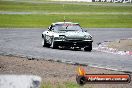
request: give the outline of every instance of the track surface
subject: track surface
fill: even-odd
[[[63,62],[69,62],[85,64],[92,66],[95,66],[107,68],[123,71],[131,71],[132,73],[132,56],[127,56],[115,55],[107,53],[105,53],[94,50],[91,52],[85,52],[82,50],[78,51],[70,50],[54,49],[48,48],[43,48],[41,45],[42,38],[41,37],[41,33],[45,30],[43,29],[36,29],[38,28],[30,29],[21,29],[17,28],[15,29],[11,29],[1,28],[0,31],[0,54],[3,55],[11,55],[27,57],[31,57],[35,58],[46,59],[59,60]],[[132,36],[132,29],[125,29],[127,28],[117,29],[112,28],[107,29],[103,28],[104,29],[100,29],[92,28],[94,29],[89,29],[88,32],[92,35],[94,40],[93,47],[97,47],[97,43],[105,41],[109,41],[117,39],[126,38],[131,38]]]

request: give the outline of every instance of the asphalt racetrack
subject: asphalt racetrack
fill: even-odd
[[[59,49],[43,48],[41,44],[42,40],[41,35],[44,30],[45,29],[29,28],[31,29],[21,28],[1,28],[0,31],[0,55],[9,55],[25,57],[31,58],[35,58],[51,60],[60,61],[68,63],[76,63],[85,64],[91,66],[103,67],[104,68],[117,70],[122,71],[127,71],[132,72],[132,56],[118,55],[107,53],[97,51],[93,49],[92,52],[86,52],[82,50],[78,51],[73,50],[69,49],[70,50]],[[97,47],[97,43],[99,43],[105,41],[109,41],[118,39],[131,38],[132,38],[132,29],[130,28],[107,28],[93,28],[88,30],[88,31],[93,37],[94,42],[93,43],[93,48]]]

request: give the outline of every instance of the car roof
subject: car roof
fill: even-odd
[[[79,23],[67,22],[55,22],[57,23],[52,23],[52,25],[61,24],[79,24]]]

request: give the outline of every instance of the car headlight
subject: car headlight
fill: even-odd
[[[86,35],[85,34],[84,39],[92,40],[92,36],[88,35]]]

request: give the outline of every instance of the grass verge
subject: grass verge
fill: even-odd
[[[119,3],[110,4],[110,5],[106,3],[99,4],[101,3],[94,4],[96,3],[75,3],[75,1],[72,5],[72,3],[61,2],[61,3],[54,2],[50,3],[51,2],[39,3],[30,3],[24,2],[6,1],[0,1],[0,27],[21,27],[26,28],[24,27],[30,28],[34,28],[48,27],[51,23],[59,21],[63,21],[64,16],[66,17],[66,21],[78,22],[83,26],[81,27],[100,28],[132,28],[132,24],[131,26],[132,20],[132,9],[131,11],[132,6],[129,4],[124,4],[120,5]],[[30,12],[36,12],[36,14],[32,14],[32,13],[27,15],[25,14],[2,14],[2,12],[12,13],[19,12],[25,12],[23,13]],[[45,14],[41,14],[41,12],[43,13]],[[56,14],[53,13],[58,13]],[[71,13],[72,11],[72,15]],[[49,14],[50,13],[52,14]],[[83,14],[80,14],[81,13]]]
[[[40,88],[80,88],[80,86],[76,83],[72,82],[68,82],[60,83],[59,82],[54,84],[49,82],[43,82]],[[84,87],[83,86],[83,88],[84,88]],[[87,86],[87,88],[88,88],[88,87]]]
[[[132,24],[131,26],[132,20],[132,15],[107,15],[109,14],[105,15],[85,15],[81,14],[83,15],[65,15],[65,16],[67,20],[67,21],[78,22],[80,23],[82,27],[99,28],[132,28]],[[8,14],[4,15],[0,14],[0,27],[28,27],[26,28],[35,27],[33,28],[38,27],[48,27],[52,22],[63,21],[63,19],[64,15],[58,15],[60,14],[56,15],[53,14],[49,15],[41,15],[35,14],[37,15],[33,14],[35,15],[32,14],[28,15],[6,15]]]

